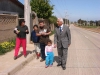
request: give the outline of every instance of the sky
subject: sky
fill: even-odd
[[[50,0],[50,4],[53,5],[54,5],[54,11],[53,9],[54,14],[52,15],[56,15],[55,16],[68,19],[72,21],[77,21],[79,19],[88,20],[88,21],[92,20],[96,21],[94,20],[100,20],[100,0]],[[24,4],[24,0],[18,0],[21,2]]]

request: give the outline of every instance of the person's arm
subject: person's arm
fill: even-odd
[[[67,30],[68,42],[69,47],[71,43],[71,35],[69,27],[67,27]]]
[[[47,45],[45,48],[45,56],[47,56]]]
[[[16,26],[15,30],[14,28],[14,33],[17,34],[21,31],[18,31],[18,27]]]
[[[45,35],[50,35],[51,33],[50,27],[49,29],[47,26],[47,32],[46,32],[41,35],[47,36]]]
[[[33,32],[32,30],[30,39],[32,42],[32,32]]]
[[[26,34],[29,34],[29,31],[27,25],[26,27],[26,32],[25,30]]]
[[[49,28],[47,28],[47,31],[46,35],[50,35],[51,33],[51,29]]]
[[[31,45],[33,42],[33,34],[32,36],[33,31],[32,30],[30,39]]]
[[[51,30],[50,32],[48,32],[44,35],[50,35],[51,34]]]
[[[52,45],[52,48],[56,48],[55,45]]]
[[[41,34],[40,33],[36,33],[36,36],[41,36]]]
[[[41,36],[40,32],[39,34],[39,28],[36,32],[36,36]]]
[[[18,34],[16,32],[17,28],[15,28],[14,31],[15,34]]]
[[[56,30],[55,28],[54,39],[54,47],[57,47],[57,35]]]

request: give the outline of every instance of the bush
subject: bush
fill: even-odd
[[[5,54],[7,52],[11,51],[15,46],[15,39],[11,39],[13,40],[10,40],[6,42],[1,43],[0,46],[0,55]]]

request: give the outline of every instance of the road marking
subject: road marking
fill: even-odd
[[[89,38],[87,36],[84,37]]]

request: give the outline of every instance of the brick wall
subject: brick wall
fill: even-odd
[[[15,34],[13,32],[14,28],[18,25],[18,16],[16,15],[6,15],[0,14],[0,43],[5,41],[9,41],[7,40],[11,39],[15,37]]]

